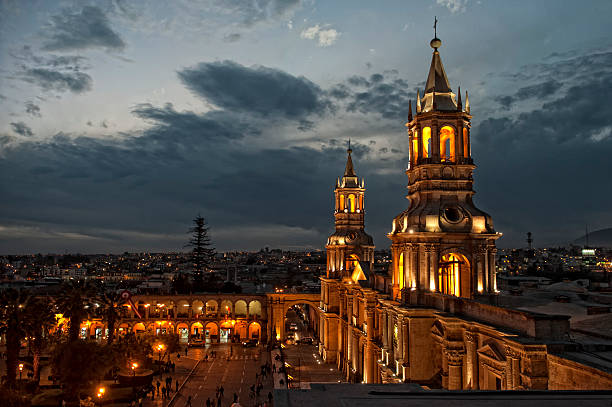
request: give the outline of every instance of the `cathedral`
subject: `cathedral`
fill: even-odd
[[[435,37],[430,43],[433,53],[423,93],[417,92],[414,112],[409,103],[406,142],[411,154],[407,174],[408,208],[393,218],[390,233],[392,260],[387,274],[374,271],[374,242],[365,230],[365,183],[357,175],[349,147],[344,175],[337,180],[335,191],[335,231],[327,240],[327,271],[321,282],[319,332],[321,340],[319,351],[326,362],[336,364],[350,383],[389,383],[412,382],[425,386],[453,390],[612,389],[612,377],[610,370],[584,360],[578,355],[580,346],[570,339],[569,316],[540,314],[498,306],[495,257],[495,242],[502,235],[495,230],[491,216],[478,208],[473,201],[473,172],[476,168],[471,152],[471,113],[467,91],[463,100],[460,89],[453,93],[439,51],[441,40]]]

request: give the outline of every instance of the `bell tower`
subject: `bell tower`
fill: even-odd
[[[388,235],[392,242],[393,297],[412,303],[418,303],[418,292],[432,292],[467,298],[496,293],[495,268],[495,240],[502,235],[495,232],[491,217],[474,205],[472,198],[474,194],[472,173],[476,167],[471,157],[470,138],[471,115],[467,91],[463,107],[460,90],[455,94],[451,88],[439,52],[442,42],[436,36],[430,43],[433,53],[423,96],[417,91],[415,116],[410,101],[407,126],[410,157],[409,166],[407,170],[409,207],[393,219],[392,230]]]
[[[350,142],[347,152],[347,160],[344,175],[338,179],[334,190],[335,204],[334,216],[335,220],[335,232],[328,238],[326,246],[327,252],[327,278],[340,279],[351,277],[356,261],[372,265],[374,257],[374,246],[372,237],[365,233],[365,227],[364,223],[365,211],[364,199],[365,195],[365,183],[364,179],[359,180],[355,172],[352,160]]]

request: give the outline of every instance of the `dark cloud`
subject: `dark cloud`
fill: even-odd
[[[263,116],[276,116],[289,119],[300,119],[311,114],[321,114],[331,107],[318,86],[304,77],[296,77],[280,70],[261,66],[251,67],[246,67],[231,61],[202,63],[194,67],[184,69],[178,72],[179,78],[193,93],[224,109]]]
[[[30,137],[34,135],[34,134],[30,127],[28,126],[23,122],[12,122],[10,124],[12,128],[15,133],[25,137]]]
[[[100,8],[93,6],[87,6],[78,11],[64,9],[61,14],[52,16],[50,24],[45,34],[46,40],[43,48],[50,51],[66,51],[81,50],[91,48],[103,48],[109,50],[124,50],[125,44],[120,35],[111,28],[109,20],[105,14]]]
[[[332,87],[328,93],[330,97],[342,103],[347,111],[367,114],[372,113],[381,115],[382,117],[393,121],[403,119],[407,113],[408,102],[411,97],[407,92],[411,89],[406,81],[395,77],[397,71],[387,71],[387,76],[379,73],[372,74],[369,79],[359,76],[351,76],[345,82]]]
[[[556,81],[561,82],[566,92],[558,95],[561,84],[556,84],[549,89],[553,97],[536,109],[494,118],[483,118],[473,129],[473,155],[480,167],[477,171],[476,188],[485,192],[477,196],[484,204],[484,209],[493,213],[498,229],[506,234],[500,244],[507,246],[520,244],[528,230],[537,233],[541,245],[566,244],[579,236],[587,223],[594,228],[609,227],[612,223],[612,215],[608,204],[612,199],[609,177],[612,171],[612,106],[608,103],[609,91],[612,87],[612,70],[607,66],[611,58],[597,54],[583,57],[591,62],[589,71],[585,71],[585,75],[574,75],[567,67],[571,65],[580,70],[585,68],[573,60],[562,60],[555,64],[539,65],[543,72],[557,72]],[[531,90],[525,94],[543,98],[550,93],[546,90],[535,87],[524,87]],[[532,69],[529,74],[537,78],[542,73]],[[511,96],[527,91],[521,89]],[[478,118],[478,112],[473,110],[473,114]]]
[[[527,100],[535,98],[540,99],[545,99],[555,94],[562,87],[561,83],[553,79],[544,82],[520,88],[513,96],[502,96],[495,98],[499,103],[506,108],[510,107],[513,103]]]
[[[232,33],[223,37],[223,40],[226,42],[236,42],[240,40],[241,38],[241,34],[236,33]]]
[[[41,113],[40,108],[39,106],[30,101],[29,101],[25,103],[25,105],[26,113],[32,116],[41,118]]]
[[[92,78],[88,74],[81,72],[63,72],[42,68],[33,68],[25,70],[21,75],[24,81],[34,84],[45,90],[51,90],[59,92],[69,91],[73,93],[82,93],[92,89]]]
[[[20,70],[17,74],[17,78],[40,87],[46,91],[81,93],[91,90],[93,82],[91,76],[83,71],[89,69],[86,58],[78,56],[36,55],[29,46],[24,46],[17,52],[10,55],[21,63],[19,66]]]

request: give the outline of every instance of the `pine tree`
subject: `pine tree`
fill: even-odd
[[[211,247],[212,245],[210,237],[208,235],[209,228],[204,217],[198,215],[193,221],[194,226],[188,231],[191,233],[191,237],[187,246],[188,247],[192,247],[191,256],[194,269],[194,285],[197,290],[201,290],[203,286],[203,275],[206,270],[210,268],[212,258],[215,254],[215,249]]]

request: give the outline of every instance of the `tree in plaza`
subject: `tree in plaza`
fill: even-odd
[[[72,342],[78,340],[79,336],[80,324],[88,315],[88,310],[92,305],[91,299],[95,297],[95,292],[90,284],[82,280],[75,280],[63,285],[63,289],[56,301],[57,308],[62,313],[64,317],[70,319],[68,339]]]
[[[193,227],[188,230],[192,234],[188,244],[186,246],[192,248],[191,257],[194,269],[194,283],[196,290],[201,290],[203,287],[203,275],[205,271],[210,268],[212,258],[215,254],[215,249],[211,247],[212,245],[211,240],[208,234],[209,228],[204,217],[198,215],[193,221]]]
[[[115,327],[117,322],[120,318],[122,313],[122,308],[124,301],[122,298],[120,293],[114,292],[109,292],[101,290],[97,295],[97,301],[99,301],[102,306],[99,312],[107,324],[108,330],[107,344],[112,344],[115,337]]]
[[[36,386],[40,381],[40,363],[41,355],[49,343],[50,339],[50,331],[56,324],[56,317],[55,312],[48,299],[38,298],[34,298],[25,305],[25,328],[33,353],[33,373]]]
[[[9,289],[1,293],[0,298],[0,334],[5,335],[6,341],[6,357],[7,375],[6,382],[9,388],[14,387],[16,380],[18,362],[22,339],[24,339],[27,333],[25,323],[27,318],[26,311],[28,304],[32,299],[28,292]]]
[[[104,376],[111,368],[116,355],[112,348],[93,341],[86,340],[84,341],[77,340],[73,341],[61,342],[56,345],[51,357],[52,371],[54,376],[58,377],[64,388],[66,396],[70,400],[75,400],[79,392],[94,386],[102,380]]]

